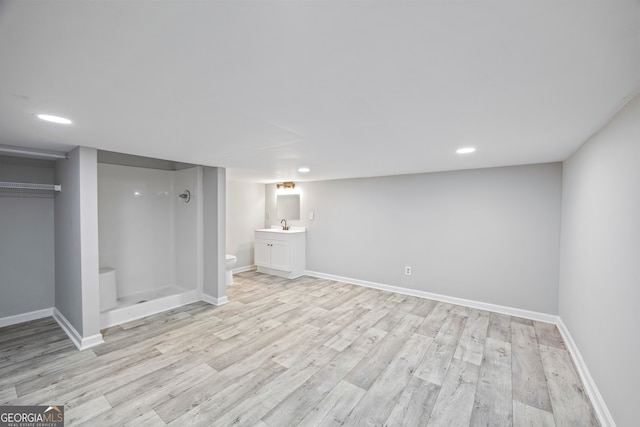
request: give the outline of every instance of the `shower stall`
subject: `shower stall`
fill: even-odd
[[[201,167],[193,165],[99,151],[98,156],[98,215],[101,307],[101,328],[111,326],[198,300],[201,292],[201,269],[198,264],[200,247],[199,243]]]

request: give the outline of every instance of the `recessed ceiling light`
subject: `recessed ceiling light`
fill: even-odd
[[[306,173],[310,172],[310,168],[306,167],[300,167],[299,169],[298,167],[298,172],[302,173]]]
[[[66,118],[61,117],[52,115],[42,114],[37,114],[36,116],[40,119],[46,121],[59,124],[70,124],[73,122],[72,121]]]
[[[456,153],[461,154],[467,154],[475,152],[477,150],[473,147],[465,147],[457,150]]]

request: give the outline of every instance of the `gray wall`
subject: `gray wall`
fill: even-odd
[[[19,193],[0,190],[0,318],[16,315],[53,307],[54,303],[55,272],[54,267],[54,204],[53,193],[35,193],[27,192]],[[54,176],[54,163],[50,161],[0,157],[0,181],[42,183],[52,184]]]
[[[98,235],[97,191],[97,157],[95,149],[80,147],[69,153],[68,160],[56,160],[56,183],[61,184],[63,192],[57,194],[55,200],[55,306],[83,338],[99,334]]]
[[[226,190],[226,253],[237,256],[237,263],[233,268],[240,268],[254,265],[254,229],[263,228],[265,207],[265,188],[264,184],[233,181],[227,181]]]
[[[558,307],[558,286],[561,184],[562,169],[560,163],[360,179],[296,183],[296,189],[301,192],[301,219],[290,224],[307,226],[307,269],[314,271],[534,311],[556,314]],[[275,185],[266,185],[266,204],[270,219],[265,225],[278,224],[275,213]],[[404,266],[412,266],[412,276],[404,275]],[[308,220],[311,210],[315,216],[315,220]]]
[[[226,172],[224,168],[207,167],[203,165],[203,234],[203,294],[213,298],[220,302],[226,301],[225,262],[225,247],[226,237],[225,224]]]
[[[612,121],[565,162],[563,185],[561,265],[559,303],[559,314],[570,332],[617,424],[621,426],[637,425],[637,386],[640,382],[638,363],[640,359],[640,261],[640,99],[637,95]]]

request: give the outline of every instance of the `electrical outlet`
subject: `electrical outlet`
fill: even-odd
[[[409,266],[405,266],[405,275],[411,275],[412,273],[412,268]]]

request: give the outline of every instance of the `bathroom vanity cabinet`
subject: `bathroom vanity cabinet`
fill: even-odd
[[[254,259],[258,272],[275,275],[281,277],[292,279],[302,276],[306,267],[305,262],[306,257],[305,252],[306,241],[305,240],[306,235],[305,231],[296,229],[286,231],[278,229],[263,229],[255,231],[255,240]]]

